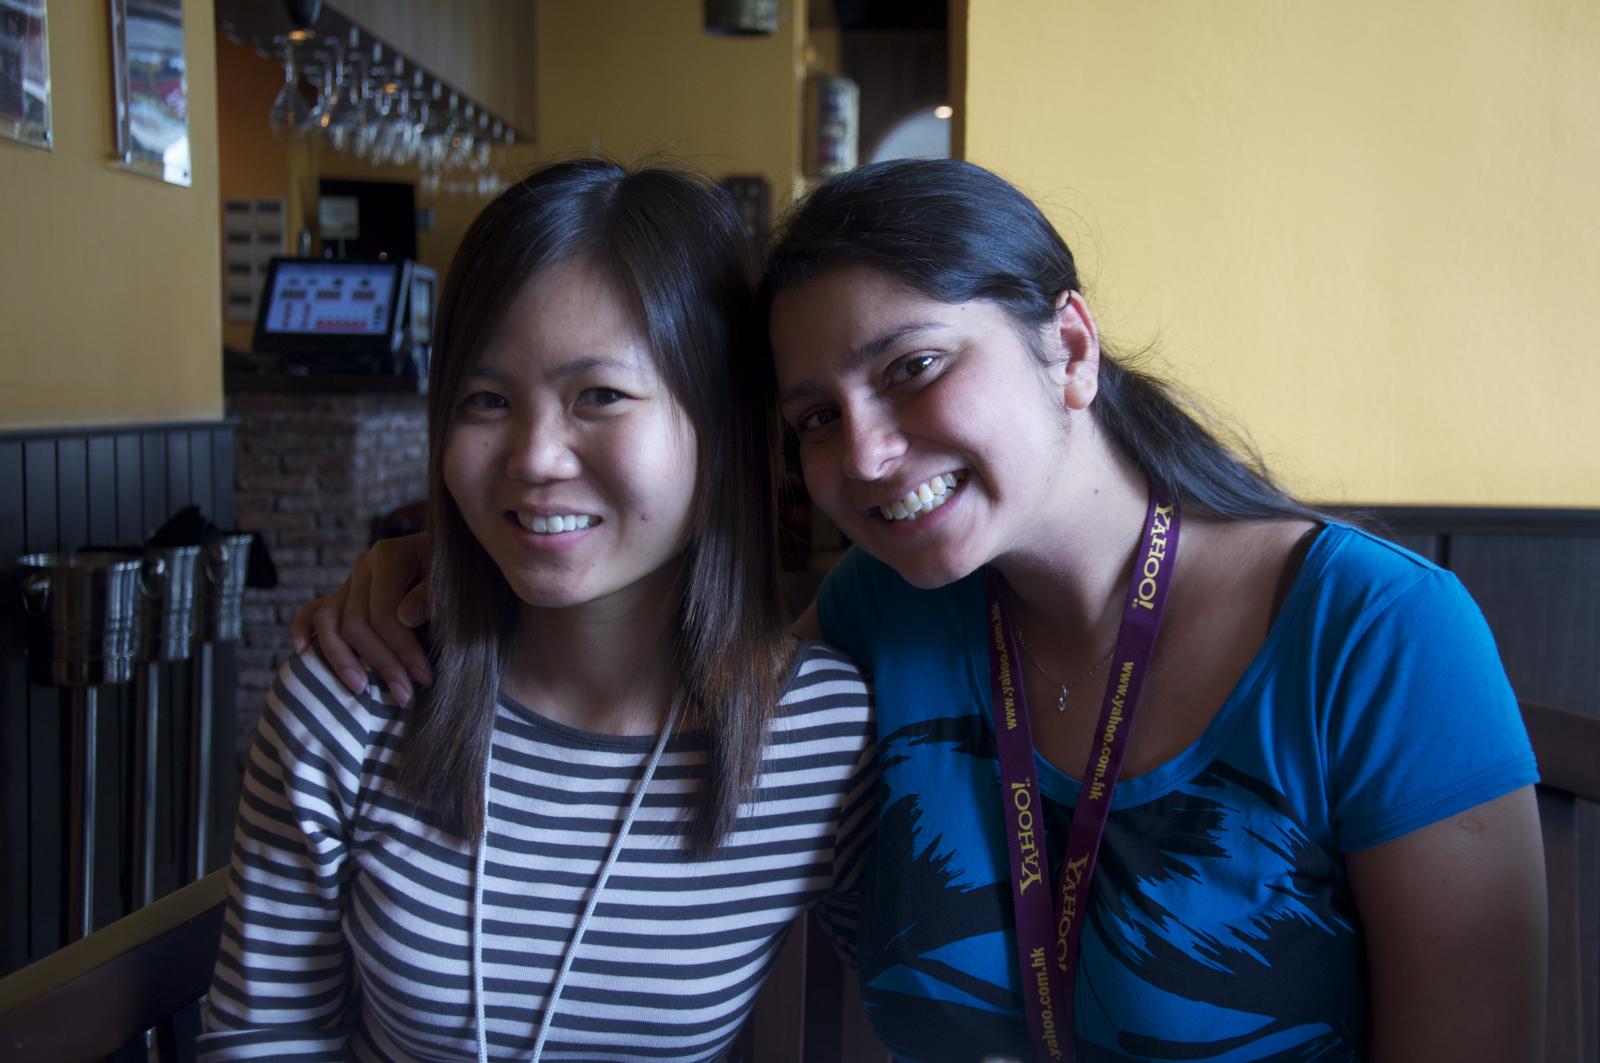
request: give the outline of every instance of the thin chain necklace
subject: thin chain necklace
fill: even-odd
[[[1058,713],[1064,713],[1071,688],[1076,687],[1099,671],[1111,658],[1115,648],[1115,642],[1097,662],[1072,681],[1070,685],[1059,680],[1044,668],[1032,653],[1025,636],[1019,625],[1017,629],[1018,640],[1023,654],[1038,672],[1060,691],[1057,704]]]

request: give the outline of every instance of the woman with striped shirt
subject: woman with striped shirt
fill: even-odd
[[[247,766],[232,866],[234,878],[203,1047],[207,1059],[712,1059],[727,1050],[795,914],[813,905],[850,940],[851,893],[875,818],[868,694],[853,664],[821,645],[793,643],[780,614],[774,534],[773,417],[747,394],[751,267],[740,223],[726,196],[700,177],[582,160],[544,168],[491,203],[468,232],[444,287],[429,394],[429,474],[431,687],[396,700],[373,683],[353,694],[315,647],[280,671]]]

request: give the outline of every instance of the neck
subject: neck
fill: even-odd
[[[672,564],[640,585],[599,601],[558,609],[524,606],[519,621],[515,649],[505,679],[510,694],[542,716],[582,730],[615,735],[657,734],[680,684],[670,640],[677,625],[677,566]]]
[[[1032,636],[1036,648],[1044,644],[1082,648],[1075,656],[1091,662],[1104,652],[1113,638],[1148,503],[1149,485],[1144,475],[1107,440],[1091,420],[1077,434],[1070,458],[1072,472],[1064,478],[1054,506],[1044,508],[1037,533],[996,558],[993,563],[1008,584],[1015,603],[1017,623]]]

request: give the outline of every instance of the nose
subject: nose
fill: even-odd
[[[533,416],[520,419],[511,438],[506,461],[506,472],[512,479],[532,483],[539,483],[574,478],[578,473],[580,465],[569,426],[558,416]]]
[[[866,411],[852,411],[851,415],[845,417],[844,430],[844,472],[850,478],[863,481],[872,481],[886,476],[907,448],[906,439],[891,418]]]

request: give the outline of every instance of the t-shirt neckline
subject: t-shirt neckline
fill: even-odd
[[[1263,643],[1215,716],[1192,744],[1150,771],[1120,781],[1112,799],[1112,810],[1136,806],[1163,797],[1198,774],[1215,759],[1217,752],[1246,715],[1258,687],[1267,677],[1282,646],[1292,641],[1308,614],[1309,600],[1323,571],[1348,537],[1349,526],[1329,521],[1317,533]],[[984,608],[966,610],[978,628],[976,636],[969,632],[967,660],[969,677],[986,726],[993,730]],[[1070,807],[1075,806],[1081,782],[1035,752],[1041,794],[1047,798]],[[981,600],[985,590],[982,570],[969,577],[969,591]],[[1097,715],[1101,709],[1097,703],[1092,709]]]

